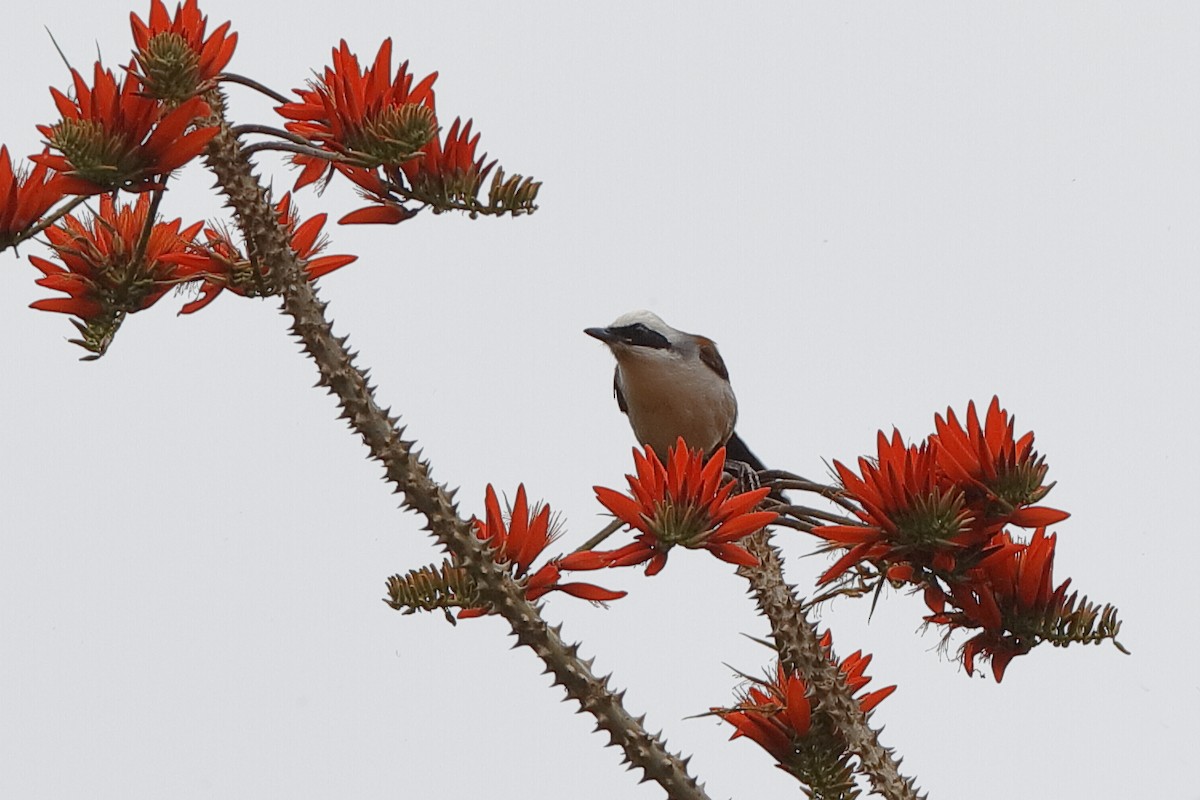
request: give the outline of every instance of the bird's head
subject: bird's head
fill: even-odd
[[[623,314],[606,327],[585,329],[585,333],[603,342],[609,347],[619,364],[625,364],[682,360],[702,362],[723,379],[728,380],[728,374],[712,340],[672,328],[654,313],[646,310],[638,310]]]
[[[652,312],[644,310],[637,310],[622,315],[606,327],[584,329],[585,333],[605,343],[620,361],[629,358],[658,358],[683,355],[690,350],[694,350],[696,337],[673,328]]]

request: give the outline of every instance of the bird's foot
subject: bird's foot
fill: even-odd
[[[755,467],[748,463],[734,459],[726,459],[724,471],[726,475],[737,484],[738,493],[743,493],[761,488],[764,484],[759,472]],[[773,488],[769,496],[770,499],[776,502],[786,504],[787,500],[786,495],[777,488]]]
[[[748,463],[732,459],[727,459],[724,466],[724,472],[737,484],[738,492],[742,493],[755,490],[761,487],[761,482],[758,472]]]

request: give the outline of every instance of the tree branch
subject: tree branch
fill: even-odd
[[[759,559],[759,567],[738,567],[738,573],[749,581],[759,609],[770,621],[775,645],[784,667],[801,675],[817,697],[821,710],[827,713],[860,762],[875,791],[890,800],[916,800],[924,796],[917,793],[913,779],[902,776],[892,750],[882,745],[846,684],[841,670],[827,658],[819,643],[819,637],[792,588],[784,582],[779,552],[770,542],[770,532],[763,530],[746,538],[747,549]]]
[[[336,395],[344,418],[358,432],[374,457],[383,463],[388,480],[404,495],[404,505],[426,517],[426,529],[452,554],[476,582],[481,598],[508,621],[519,644],[531,647],[571,698],[596,719],[598,729],[609,732],[612,743],[622,747],[628,764],[642,769],[647,779],[657,781],[672,799],[707,800],[704,790],[688,772],[684,761],[666,750],[664,741],[648,732],[623,707],[620,694],[608,689],[608,677],[598,678],[591,672],[591,662],[578,658],[578,644],[565,644],[558,627],[550,628],[506,570],[496,564],[487,545],[476,537],[470,524],[459,515],[451,491],[431,480],[429,463],[421,458],[413,441],[404,439],[395,419],[377,405],[365,372],[356,367],[345,338],[334,337],[322,303],[309,282],[252,168],[224,117],[224,97],[215,89],[208,98],[214,116],[203,124],[219,124],[222,130],[207,147],[206,159],[236,215],[250,252],[269,268],[282,292],[284,311],[293,318],[292,330],[319,368],[320,383]]]

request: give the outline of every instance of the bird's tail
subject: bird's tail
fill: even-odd
[[[765,469],[765,465],[752,453],[740,438],[735,431],[726,443],[726,458],[743,462],[756,471],[760,471]]]

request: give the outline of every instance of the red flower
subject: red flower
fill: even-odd
[[[508,564],[515,579],[526,579],[525,597],[532,602],[551,591],[559,591],[595,602],[611,601],[625,596],[626,592],[609,590],[588,583],[560,583],[562,570],[585,570],[602,568],[607,562],[585,551],[553,559],[531,573],[531,564],[558,535],[551,531],[551,511],[547,505],[529,510],[524,485],[519,485],[508,525],[504,520],[494,488],[489,483],[485,499],[486,519],[473,521],[478,538],[489,543],[497,560]],[[482,616],[488,612],[486,607],[462,609],[457,616],[461,619]]]
[[[72,100],[55,88],[50,89],[62,118],[57,124],[37,126],[51,147],[62,155],[42,154],[31,159],[64,175],[63,191],[75,194],[96,194],[118,189],[140,192],[162,187],[165,177],[200,153],[220,129],[215,126],[188,131],[197,118],[208,115],[211,109],[201,98],[193,97],[167,111],[155,100],[143,94],[141,84],[134,76],[120,82],[97,62],[94,71],[94,86],[89,88],[77,71],[72,71],[76,98]]]
[[[345,165],[338,165],[337,169],[359,187],[361,195],[373,204],[348,213],[338,220],[339,224],[396,224],[411,218],[417,212],[406,207],[394,198],[390,188],[380,175],[379,170]]]
[[[410,218],[415,212],[405,207],[396,194],[397,188],[406,193],[406,197],[427,203],[438,213],[448,207],[475,207],[483,181],[496,164],[495,160],[484,166],[486,155],[476,159],[475,154],[480,134],[471,135],[471,121],[460,128],[461,120],[456,119],[445,138],[445,143],[435,135],[422,149],[418,157],[403,161],[398,167],[390,165],[369,170],[347,165],[337,165],[337,169],[357,184],[365,198],[374,204],[349,213],[338,221],[344,224],[367,223],[395,224]],[[387,181],[380,173],[381,169],[387,175]],[[507,208],[514,205],[506,199]],[[406,180],[409,188],[403,188]]]
[[[894,430],[890,442],[880,430],[877,439],[878,460],[859,459],[860,476],[840,462],[834,462],[847,496],[863,507],[855,513],[866,526],[834,525],[813,528],[812,533],[826,540],[830,547],[848,547],[849,551],[821,576],[820,583],[832,582],[860,561],[868,561],[885,570],[893,564],[945,570],[954,567],[954,553],[979,539],[970,530],[970,514],[964,507],[962,492],[944,482],[935,457],[935,449],[927,444],[906,447],[899,432]]]
[[[781,662],[777,667],[773,680],[764,681],[747,689],[738,699],[738,705],[733,709],[717,709],[716,713],[736,728],[732,738],[745,736],[753,740],[782,764],[791,760],[796,751],[795,741],[809,735],[813,709],[808,698],[808,686],[800,676],[786,672]]]
[[[738,705],[732,709],[712,709],[735,729],[732,739],[744,736],[754,741],[775,758],[781,767],[810,783],[820,771],[819,765],[844,763],[847,758],[846,744],[825,717],[802,677],[786,671],[780,662],[771,679],[757,681],[738,697]],[[858,651],[840,662],[839,666],[852,693],[864,687],[871,680],[863,673],[873,657]],[[861,710],[867,714],[895,690],[895,685],[856,698]],[[826,631],[820,642],[832,659],[832,636]]]
[[[456,119],[447,133],[444,144],[435,135],[422,150],[422,157],[405,162],[400,166],[414,191],[437,200],[459,200],[476,197],[483,181],[495,165],[495,160],[484,166],[486,155],[474,158],[480,134],[471,135],[472,121],[468,121],[460,130],[460,119]]]
[[[63,195],[61,178],[42,164],[35,164],[31,170],[15,170],[6,146],[0,146],[0,251],[18,242]]]
[[[222,290],[227,289],[243,296],[265,296],[277,293],[264,266],[256,265],[242,253],[232,241],[227,230],[205,229],[206,244],[194,244],[187,252],[174,255],[171,261],[179,265],[181,274],[189,278],[203,281],[198,299],[184,305],[179,313],[192,313],[210,304]],[[289,232],[291,248],[304,263],[304,269],[310,280],[314,280],[356,260],[354,255],[317,256],[329,243],[321,233],[328,215],[318,214],[302,223],[297,223],[289,191],[275,206],[280,224]]]
[[[196,0],[188,0],[177,7],[172,20],[162,0],[151,0],[148,25],[132,12],[130,18],[136,49],[134,57],[141,70],[137,75],[146,93],[153,97],[170,102],[179,102],[214,87],[216,79],[232,57],[238,38],[237,33],[229,34],[230,21],[221,25],[205,40],[207,17],[200,14]]]
[[[1061,618],[1070,613],[1066,593],[1070,578],[1055,588],[1053,584],[1053,565],[1056,536],[1046,536],[1044,528],[1039,528],[1028,545],[1014,542],[1006,532],[998,536],[995,551],[983,559],[970,573],[971,581],[951,585],[949,599],[957,608],[953,610],[931,615],[929,621],[945,625],[952,631],[958,628],[977,628],[983,630],[963,645],[960,654],[968,673],[973,674],[975,657],[991,658],[993,675],[1000,682],[1007,666],[1014,656],[1025,654],[1043,638],[1046,631],[1056,629]]]
[[[626,566],[649,562],[646,573],[653,576],[665,566],[669,550],[676,545],[694,549],[703,548],[731,564],[757,566],[757,559],[735,542],[773,522],[777,514],[752,511],[770,491],[768,486],[733,496],[734,482],[721,483],[726,451],[721,447],[705,464],[703,452],[690,450],[681,438],[671,450],[665,467],[648,445],[643,453],[633,450],[637,475],[627,475],[632,497],[601,486],[594,487],[598,500],[619,519],[640,532],[633,543],[608,553],[611,566]]]
[[[1065,519],[1070,515],[1056,509],[1034,506],[1054,485],[1043,485],[1048,468],[1043,459],[1032,448],[1034,436],[1030,431],[1017,440],[1014,434],[1015,420],[1000,408],[998,397],[993,397],[988,409],[985,423],[981,426],[974,403],[969,403],[966,429],[960,424],[952,409],[948,408],[945,421],[939,414],[935,416],[936,433],[930,440],[936,442],[938,466],[966,492],[968,504],[980,511],[980,520],[992,533],[1007,524],[1023,527],[1049,526]]]
[[[344,40],[333,52],[333,65],[326,68],[322,79],[309,83],[309,89],[295,89],[301,100],[278,107],[277,111],[289,120],[285,127],[333,154],[347,157],[361,166],[372,168],[383,165],[397,165],[415,157],[437,132],[432,86],[438,73],[430,74],[414,86],[407,61],[400,65],[394,77],[391,68],[392,43],[390,38],[384,41],[372,65],[364,71]],[[298,154],[292,160],[303,168],[295,189],[314,182],[332,168],[326,159]]]
[[[30,262],[43,273],[37,285],[66,293],[67,297],[38,300],[31,304],[36,309],[72,314],[83,321],[75,323],[85,338],[76,342],[99,357],[104,353],[125,315],[147,308],[186,278],[180,276],[170,256],[183,252],[201,228],[202,222],[181,230],[181,220],[154,223],[142,249],[141,241],[148,222],[150,196],[142,195],[135,204],[116,204],[112,194],[101,195],[99,213],[92,217],[90,227],[71,215],[45,232],[50,244],[65,267],[32,255]]]

